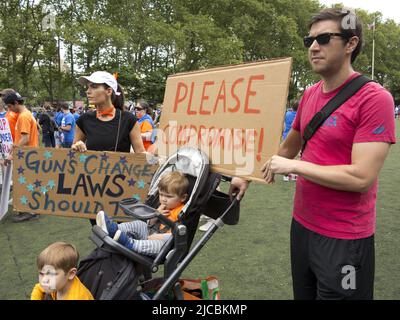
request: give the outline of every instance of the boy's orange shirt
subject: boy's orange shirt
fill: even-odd
[[[169,216],[168,214],[168,219],[174,222],[178,221],[179,217],[179,215],[181,211],[184,206],[183,202],[182,204],[175,208],[171,210]],[[163,230],[166,226],[162,224],[161,223],[159,230]],[[167,233],[171,233],[171,229],[170,228],[167,232]]]
[[[94,299],[91,293],[82,283],[77,276],[75,276],[72,284],[67,294],[63,300],[94,300]],[[31,300],[44,300],[46,295],[46,294],[42,287],[41,287],[39,283],[35,285],[35,286],[31,294]],[[57,300],[57,293],[51,293],[52,300]]]
[[[29,134],[29,142],[27,146],[32,147],[39,147],[39,142],[38,138],[39,136],[36,121],[32,114],[29,110],[25,109],[23,112],[19,113],[15,128],[15,144],[19,144],[20,140],[21,140],[22,134]]]

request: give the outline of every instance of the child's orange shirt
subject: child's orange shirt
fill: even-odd
[[[94,300],[94,299],[91,293],[82,283],[77,276],[75,276],[72,284],[67,294],[63,300]],[[35,286],[31,294],[31,300],[44,300],[46,294],[42,287],[41,287],[39,283],[35,285]],[[52,300],[57,300],[57,292],[53,292],[51,295]]]
[[[177,207],[171,210],[169,215],[168,218],[170,220],[173,222],[174,222],[178,221],[179,215],[181,211],[184,206],[184,204],[182,204]],[[159,230],[163,230],[166,226],[162,224],[161,223]],[[170,228],[167,232],[167,233],[171,233],[171,229]]]

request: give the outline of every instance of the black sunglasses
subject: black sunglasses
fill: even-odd
[[[136,111],[140,111],[145,110],[143,108],[135,107],[134,110]]]
[[[332,36],[337,36],[341,37],[347,40],[348,38],[348,36],[342,33],[322,33],[315,37],[310,36],[306,37],[305,36],[303,40],[305,48],[310,48],[314,41],[316,40],[319,45],[325,45],[329,43]]]

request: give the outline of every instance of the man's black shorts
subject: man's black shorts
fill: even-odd
[[[294,299],[305,300],[311,299],[334,300],[368,300],[373,299],[375,260],[374,235],[368,238],[355,240],[346,240],[330,238],[320,235],[307,229],[293,219],[291,229],[291,259]]]

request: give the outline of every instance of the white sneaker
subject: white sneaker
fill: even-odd
[[[113,240],[118,242],[119,239],[121,235],[121,230],[118,229],[115,234],[113,238]]]
[[[214,219],[210,219],[208,222],[203,225],[199,227],[199,230],[204,232],[208,230],[214,223],[215,221]]]
[[[100,211],[96,216],[96,225],[100,227],[106,234],[108,234],[108,230],[107,229],[104,215],[104,211]]]
[[[290,177],[285,175],[283,177],[283,181],[287,182],[290,181]]]

